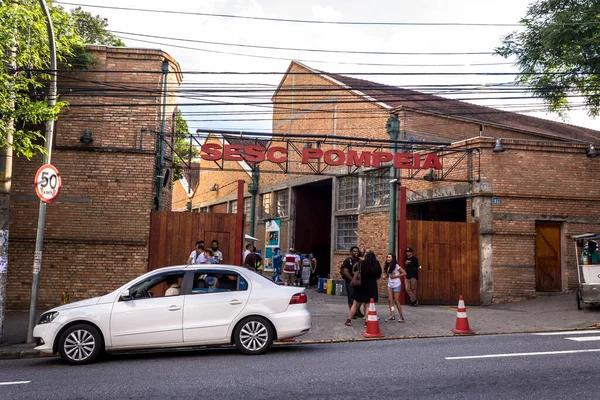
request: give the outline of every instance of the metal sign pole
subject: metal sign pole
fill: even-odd
[[[34,255],[32,287],[29,314],[29,319],[27,337],[27,343],[33,342],[33,330],[35,323],[39,282],[39,274],[41,269],[43,242],[46,212],[46,202],[40,200],[35,250]],[[57,72],[56,49],[52,22],[48,8],[45,0],[38,0],[43,11],[47,21],[47,29],[49,42],[50,58],[50,71],[51,77],[48,98],[48,105],[51,110],[56,105],[57,81]],[[44,164],[50,164],[52,150],[54,121],[50,119],[46,121],[46,139],[45,148],[47,153],[44,157]]]

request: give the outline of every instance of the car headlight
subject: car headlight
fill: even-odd
[[[59,314],[59,312],[55,312],[49,312],[42,314],[39,320],[38,324],[43,324],[52,322]]]

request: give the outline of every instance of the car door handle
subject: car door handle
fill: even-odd
[[[242,301],[240,301],[236,299],[233,300],[229,302],[231,303],[228,304],[233,305],[238,305],[242,304]]]
[[[174,305],[171,306],[167,308],[169,309],[167,310],[172,311],[176,311],[181,310],[182,307]]]

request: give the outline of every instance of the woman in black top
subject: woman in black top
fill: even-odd
[[[382,269],[374,253],[371,251],[365,254],[364,260],[358,264],[361,272],[361,285],[355,288],[355,296],[354,301],[349,313],[348,318],[345,324],[349,326],[351,325],[351,319],[360,307],[361,304],[369,303],[371,298],[376,302],[378,301],[378,295],[377,280],[382,276]]]

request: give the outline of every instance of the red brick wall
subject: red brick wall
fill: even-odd
[[[178,64],[162,51],[92,46],[91,50],[97,59],[94,70],[132,71],[118,73],[83,71],[62,74],[59,80],[59,90],[66,93],[61,99],[70,102],[70,107],[63,110],[56,125],[56,137],[52,161],[61,174],[63,186],[58,200],[48,205],[38,301],[40,311],[58,304],[62,291],[71,291],[71,301],[107,293],[147,270],[150,213],[154,206],[156,133],[161,125],[160,99],[156,94],[124,92],[122,97],[104,96],[104,89],[125,85],[129,88],[152,90],[160,88],[162,61],[169,60],[171,70],[170,89],[181,81]],[[30,160],[15,158],[11,203],[8,285],[8,309],[28,310],[31,288],[32,270],[39,202],[35,195],[32,183],[35,172],[43,162],[40,155]],[[86,128],[90,128],[94,142],[86,145],[78,141]],[[163,197],[163,205],[170,208],[170,185],[166,187]],[[143,126],[146,130],[140,151],[140,130]],[[77,90],[85,87],[92,90],[83,95]],[[171,116],[175,106],[169,106],[166,115]],[[146,75],[147,70],[159,72]]]

